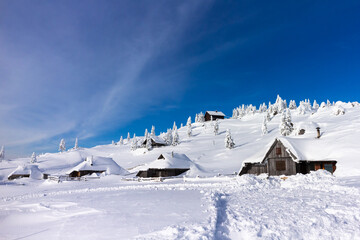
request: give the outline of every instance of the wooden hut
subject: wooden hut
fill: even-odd
[[[282,175],[294,175],[298,173],[306,174],[319,169],[324,169],[332,173],[336,170],[336,165],[337,161],[330,159],[322,159],[316,158],[316,153],[312,152],[316,147],[316,140],[300,139],[301,144],[297,145],[295,144],[300,141],[290,140],[290,138],[277,138],[267,151],[263,159],[259,162],[246,162],[244,163],[239,175],[248,174],[253,174],[258,175],[264,173],[268,174],[269,176]],[[312,148],[307,146],[312,145]]]
[[[112,158],[98,157],[89,156],[83,161],[71,169],[66,172],[66,175],[73,178],[74,177],[81,177],[85,175],[98,174],[105,173],[107,174],[124,175],[128,174],[127,170],[126,170],[118,165]]]
[[[205,121],[209,121],[219,119],[223,119],[225,118],[225,114],[221,112],[216,110],[217,111],[207,111],[205,114]]]
[[[177,176],[189,170],[192,164],[191,160],[184,154],[182,154],[171,152],[173,153],[165,153],[161,154],[157,159],[149,164],[144,166],[140,168],[138,174],[135,176],[147,178],[152,177],[162,177]]]
[[[151,140],[151,145],[153,148],[166,146],[166,142],[160,137],[156,136],[150,136],[147,138]],[[145,146],[146,146],[147,140],[146,138],[142,141],[142,145]]]
[[[44,175],[40,170],[37,165],[28,165],[26,166],[18,166],[13,172],[9,174],[8,179],[9,180],[11,180],[21,178],[44,179]]]

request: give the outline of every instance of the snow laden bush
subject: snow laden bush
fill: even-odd
[[[264,135],[268,133],[267,125],[267,121],[266,117],[264,117],[262,127],[262,135]]]
[[[127,144],[130,143],[131,138],[130,137],[130,133],[128,131],[127,138]]]
[[[281,135],[286,136],[290,135],[292,133],[293,129],[293,125],[291,121],[291,114],[289,109],[287,109],[283,111],[281,118],[281,122],[279,127]]]
[[[229,129],[226,130],[225,143],[225,147],[229,149],[231,149],[235,147],[235,144],[231,136],[231,133]]]
[[[333,110],[333,114],[337,116],[338,115],[344,115],[345,113],[345,109],[341,106],[335,106]]]
[[[66,151],[66,144],[64,139],[61,139],[59,146],[59,151],[62,152]]]

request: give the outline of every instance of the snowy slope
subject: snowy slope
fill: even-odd
[[[72,168],[81,162],[85,158],[92,155],[112,158],[122,167],[131,171],[135,168],[154,161],[160,154],[172,152],[185,154],[199,167],[201,171],[192,171],[193,176],[197,175],[204,176],[213,176],[219,173],[224,174],[231,174],[239,171],[244,161],[260,161],[274,140],[279,135],[280,114],[274,116],[267,126],[269,133],[263,136],[261,130],[261,126],[265,113],[257,113],[245,116],[241,119],[228,119],[219,121],[219,134],[214,136],[212,122],[200,123],[193,123],[192,137],[187,137],[187,128],[185,127],[179,129],[181,143],[177,146],[168,146],[147,151],[144,147],[131,152],[130,145],[125,141],[125,145],[108,145],[98,146],[88,149],[71,150],[63,153],[46,154],[38,156],[38,166],[48,173],[57,173]],[[360,166],[358,140],[360,136],[360,106],[354,106],[349,103],[338,102],[335,106],[321,108],[313,114],[309,112],[304,115],[299,114],[298,110],[291,110],[292,120],[295,129],[303,128],[307,130],[303,136],[297,136],[294,131],[289,137],[289,141],[295,142],[299,148],[306,146],[312,148],[309,152],[316,153],[316,159],[333,159],[338,161],[337,168],[335,175],[342,176],[360,175]],[[24,164],[31,159],[17,159],[1,164],[7,166],[7,171],[0,171],[2,178],[19,164]],[[236,144],[235,148],[230,150],[225,148],[224,143],[226,129],[230,129],[234,140]],[[347,112],[343,115],[334,115],[334,110],[340,105]],[[322,135],[321,139],[316,139],[316,125],[321,128]],[[306,148],[300,151],[306,155]]]

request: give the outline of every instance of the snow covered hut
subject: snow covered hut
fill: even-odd
[[[39,179],[43,179],[44,177],[44,175],[40,170],[37,165],[28,165],[26,166],[19,166],[8,176],[8,180],[11,180],[19,178],[26,178]]]
[[[225,114],[221,112],[216,110],[217,111],[207,111],[205,114],[205,121],[210,121],[211,119],[214,120],[219,119],[223,119],[225,118]]]
[[[77,165],[73,168],[66,172],[66,174],[70,177],[80,177],[86,175],[106,173],[107,174],[124,175],[128,174],[127,170],[126,170],[118,165],[112,158],[101,157],[95,156],[97,157],[89,156],[82,162]]]
[[[281,137],[276,139],[272,144],[261,161],[255,162],[244,161],[242,168],[239,175],[248,174],[254,174],[258,175],[266,172],[269,176],[280,175],[294,175],[298,173],[306,174],[319,169],[324,169],[332,173],[336,170],[336,161],[332,159],[328,159],[327,152],[322,145],[326,143],[320,143],[319,140],[307,139],[298,139]]]
[[[159,156],[156,160],[140,168],[138,174],[135,176],[142,177],[163,177],[176,176],[181,174],[189,170],[192,164],[191,160],[184,154],[177,153],[171,152],[173,153],[164,153]]]
[[[154,147],[159,147],[166,146],[166,142],[160,137],[158,136],[150,136],[147,138],[151,140],[151,146]],[[142,143],[142,145],[146,145],[147,141],[147,139],[145,138]]]

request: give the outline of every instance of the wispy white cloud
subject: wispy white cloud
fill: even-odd
[[[141,9],[129,2],[123,3],[119,15],[100,4],[98,7],[110,12],[99,15],[92,7],[88,13],[79,13],[69,7],[47,5],[43,6],[30,6],[34,12],[28,12],[25,5],[16,12],[10,13],[20,7],[9,6],[3,11],[8,11],[2,18],[0,25],[0,143],[15,148],[24,145],[32,147],[56,136],[70,134],[79,136],[85,139],[143,116],[149,108],[165,103],[170,99],[176,98],[184,89],[185,85],[181,83],[181,74],[165,71],[152,71],[151,66],[156,65],[156,59],[166,57],[166,51],[180,46],[182,33],[190,26],[193,19],[199,17],[211,3],[206,1],[172,3],[166,2],[145,2]],[[95,33],[103,27],[108,28],[113,27],[104,38]],[[118,25],[109,26],[112,21],[111,17],[122,19]],[[96,26],[88,26],[90,20]]]

